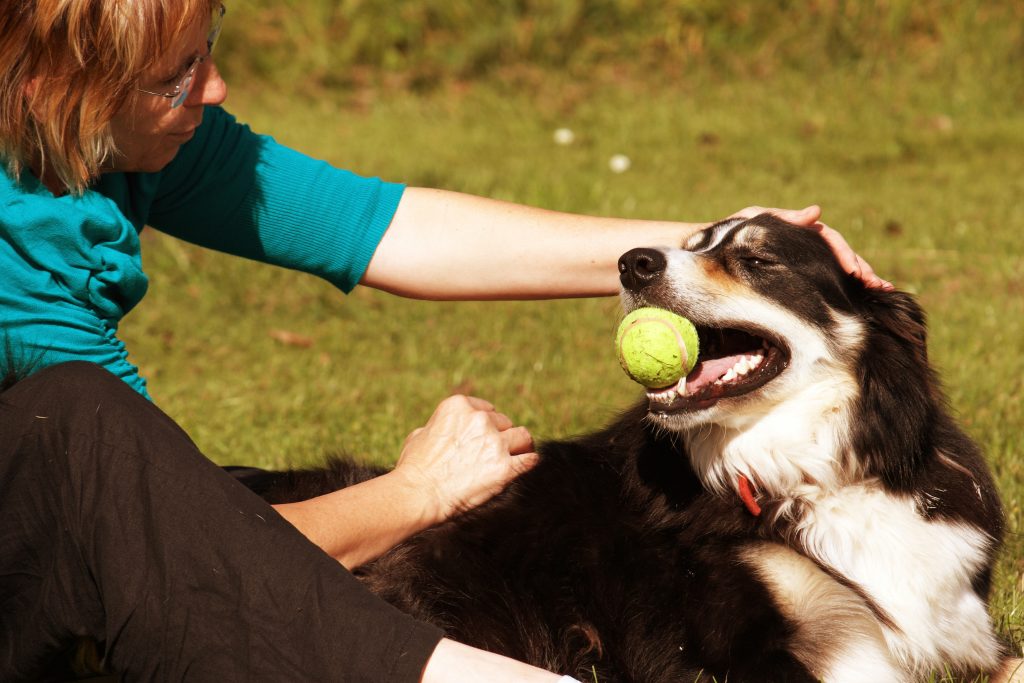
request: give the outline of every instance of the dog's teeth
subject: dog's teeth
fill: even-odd
[[[730,368],[727,372],[720,380],[724,382],[728,382],[734,380],[737,376],[737,372],[736,374],[735,368]]]
[[[744,356],[741,362],[736,367],[737,373],[743,375],[747,374],[757,368],[762,363],[764,358],[760,353],[756,355]]]
[[[678,392],[674,389],[650,393],[649,397],[651,400],[659,403],[670,404],[678,398]]]

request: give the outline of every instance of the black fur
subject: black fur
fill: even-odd
[[[3,359],[0,363],[0,394],[13,386],[18,382],[43,366],[41,353],[35,353],[27,352],[18,345],[14,343],[6,333],[0,331],[0,346],[3,350]]]
[[[457,640],[590,680],[594,669],[600,681],[674,682],[729,675],[730,681],[755,680],[796,681],[814,681],[809,672],[786,653],[789,629],[756,577],[737,561],[745,538],[750,537],[756,524],[738,500],[723,500],[704,492],[676,444],[643,425],[644,406],[638,406],[608,429],[580,439],[543,445],[541,464],[487,504],[437,528],[424,532],[357,572],[372,590],[403,610],[439,625]],[[297,500],[337,488],[352,479],[343,461],[335,461],[320,474],[309,471],[296,475],[297,491],[287,483],[264,494],[272,503]]]

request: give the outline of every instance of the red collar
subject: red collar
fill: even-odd
[[[754,517],[759,516],[762,511],[755,499],[754,493],[749,479],[744,475],[740,474],[738,477],[738,486],[740,498],[747,509]]]

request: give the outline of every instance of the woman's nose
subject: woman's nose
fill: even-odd
[[[197,81],[185,102],[186,106],[219,105],[225,101],[227,93],[227,86],[213,60],[209,58],[201,67],[196,75]]]

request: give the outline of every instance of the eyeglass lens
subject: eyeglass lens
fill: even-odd
[[[178,91],[171,101],[171,109],[176,108],[186,101],[190,93],[195,80],[195,75],[198,68],[210,55],[220,35],[226,9],[224,5],[220,4],[213,14],[211,28],[207,38],[207,55],[197,57],[180,83]]]

